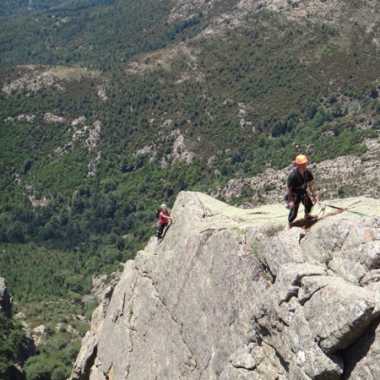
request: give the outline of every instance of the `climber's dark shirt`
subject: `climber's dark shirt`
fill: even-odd
[[[302,176],[300,172],[295,168],[291,172],[288,177],[287,184],[289,189],[293,192],[298,194],[303,193],[305,193],[309,182],[313,181],[314,178],[310,170],[306,169],[303,176]]]

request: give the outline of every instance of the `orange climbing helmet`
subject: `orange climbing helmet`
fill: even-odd
[[[296,165],[305,165],[309,163],[307,156],[302,154],[300,154],[296,156],[294,163]]]

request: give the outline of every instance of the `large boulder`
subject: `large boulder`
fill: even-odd
[[[302,249],[308,257],[322,263],[326,264],[331,271],[351,282],[358,284],[368,271],[380,268],[380,220],[377,218],[363,218],[359,220],[347,217],[347,213],[340,216],[338,223],[336,218],[327,219],[315,225],[301,242]]]
[[[355,342],[356,339],[361,336],[371,323],[379,317],[379,308],[380,304],[376,304],[376,298],[374,293],[365,289],[351,284],[340,278],[329,276],[322,276],[315,278],[305,278],[302,282],[302,295],[304,298],[304,313],[314,337],[314,339],[325,352],[332,353],[345,349]]]
[[[373,327],[379,322],[380,298],[376,293],[380,278],[378,271],[378,249],[380,202],[368,199],[365,204],[373,212],[368,218],[359,213],[334,215],[319,222],[306,232],[298,228],[287,230],[286,210],[280,205],[266,206],[252,210],[236,209],[201,193],[181,192],[173,208],[174,222],[163,241],[158,242],[154,237],[134,260],[127,262],[118,284],[107,291],[94,314],[91,329],[84,339],[71,379],[90,380],[122,379],[143,380],[191,379],[204,380],[321,380],[356,379],[346,374],[364,373],[373,367],[377,358],[377,330]],[[365,357],[357,346],[364,338],[368,347]]]
[[[224,370],[232,354],[241,346],[249,343],[252,298],[258,297],[267,285],[267,279],[262,274],[262,267],[246,242],[246,227],[241,228],[238,222],[219,212],[217,208],[224,205],[211,199],[211,204],[204,203],[202,194],[182,193],[178,198],[173,211],[175,222],[168,232],[163,242],[159,244],[153,239],[143,252],[139,253],[134,261],[127,262],[119,283],[114,290],[104,321],[91,340],[90,335],[85,339],[89,342],[88,351],[94,353],[94,341],[96,345],[96,355],[83,354],[87,349],[82,350],[80,358],[88,357],[93,360],[89,379],[104,379],[112,373],[113,379],[122,379],[127,372],[132,379],[152,379],[156,376],[163,379],[216,379]],[[80,369],[76,367],[74,377],[83,378],[86,366],[81,358]]]

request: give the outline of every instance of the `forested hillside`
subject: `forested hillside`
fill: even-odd
[[[34,1],[30,4],[7,0],[0,10],[0,215],[0,274],[6,276],[18,305],[32,329],[44,324],[46,331],[37,355],[26,366],[27,379],[50,379],[59,362],[67,363],[61,377],[68,375],[70,363],[96,300],[91,295],[92,277],[120,269],[119,264],[131,258],[153,232],[155,208],[163,201],[171,203],[178,191],[189,189],[211,192],[225,184],[230,178],[256,175],[267,167],[280,168],[287,166],[297,151],[306,151],[316,162],[352,153],[360,155],[365,151],[364,138],[377,138],[380,127],[380,43],[379,4],[369,1],[326,4],[317,0],[284,2],[258,1],[177,2],[141,0],[89,1]],[[64,358],[61,347],[72,341]]]

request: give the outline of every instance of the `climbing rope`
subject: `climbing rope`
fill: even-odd
[[[334,205],[326,203],[318,202],[319,205],[321,209],[320,213],[323,211],[322,217],[323,216],[325,212],[327,207],[334,209],[341,212],[347,212],[359,215],[360,216],[366,217],[370,217],[372,216],[361,212],[352,210],[353,207],[361,202],[361,200],[359,200],[345,207],[341,207]]]

